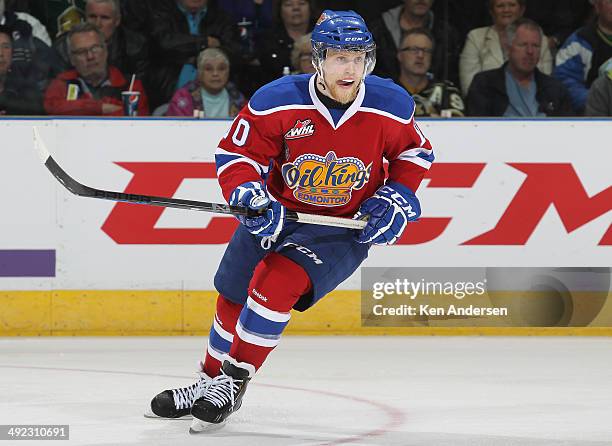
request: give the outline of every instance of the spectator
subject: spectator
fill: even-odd
[[[430,32],[425,28],[416,28],[407,32],[402,39],[397,55],[400,66],[400,75],[394,82],[403,87],[412,95],[415,102],[415,116],[443,116],[447,117],[456,116],[464,116],[465,108],[463,100],[459,91],[451,82],[435,80],[428,73],[431,66],[432,56],[434,52],[434,40]]]
[[[500,67],[507,59],[508,44],[505,35],[506,27],[524,15],[526,0],[488,0],[490,12],[493,20],[493,26],[477,28],[469,32],[460,59],[459,69],[462,93],[466,94],[476,73]],[[539,63],[538,67],[540,71],[546,74],[551,74],[553,66],[552,55],[547,45],[543,45],[540,49]]]
[[[291,67],[291,53],[295,42],[301,37],[312,31],[316,18],[315,6],[312,0],[280,0],[277,4],[274,14],[275,26],[268,32],[263,35],[258,45],[258,58],[260,62],[263,76],[260,83],[267,83],[283,75],[284,67]]]
[[[232,61],[239,52],[239,44],[237,30],[231,19],[218,7],[216,1],[210,0],[176,0],[167,7],[155,13],[152,31],[156,52],[152,59],[153,63],[151,70],[152,103],[156,106],[163,103],[168,102],[175,90],[196,79],[197,74],[196,59],[201,50],[210,47],[223,49]]]
[[[108,54],[104,34],[94,25],[89,23],[75,25],[69,32],[67,40],[71,63],[75,68],[60,74],[51,84],[46,92],[44,102],[45,108],[49,114],[58,115],[110,115],[119,116],[123,115],[121,92],[129,90],[130,84],[117,68],[108,65]],[[132,90],[140,92],[140,99],[138,109],[138,115],[145,115],[149,114],[147,97],[139,80],[135,80]]]
[[[593,0],[592,2],[595,8],[596,18],[593,22],[579,29],[570,35],[558,52],[556,58],[556,65],[554,76],[562,81],[569,91],[574,108],[581,115],[584,111],[589,88],[598,75],[598,70],[612,55],[612,0]]]
[[[600,67],[599,76],[592,84],[588,94],[586,105],[585,116],[612,116],[612,57]]]
[[[121,14],[119,0],[86,0],[85,10],[86,21],[95,25],[101,30],[105,37],[106,46],[109,54],[108,61],[109,65],[118,68],[126,78],[130,78],[134,73],[140,80],[144,79],[148,71],[149,63],[148,46],[145,37],[121,25]],[[67,45],[67,35],[65,34],[55,40],[54,47],[64,61],[64,70],[71,68]]]
[[[15,12],[5,9],[4,0],[0,0],[0,22],[12,36],[12,49],[11,76],[17,81],[29,87],[36,86],[40,92],[44,91],[49,81],[61,71],[61,62],[53,50],[41,40],[33,35],[32,26],[27,22],[18,18]]]
[[[312,63],[312,54],[311,33],[308,33],[297,40],[294,44],[291,55],[291,64],[294,70],[293,74],[315,73],[316,71]]]
[[[41,96],[35,85],[28,87],[12,77],[10,71],[12,56],[12,39],[11,32],[4,27],[0,25],[0,115],[40,115],[44,113]]]
[[[521,18],[506,28],[506,38],[509,43],[508,52],[508,61],[501,67],[476,74],[470,87],[467,99],[468,115],[475,116],[536,117],[537,116],[571,116],[573,112],[568,92],[558,80],[543,73],[537,68],[544,36],[540,26],[530,19]]]
[[[435,17],[431,9],[434,0],[404,0],[403,4],[387,11],[382,14],[382,18],[373,22],[370,28],[377,45],[377,63],[374,73],[384,77],[397,78],[399,74],[399,63],[397,57],[397,52],[403,35],[410,30],[416,28],[428,28],[434,37],[435,51],[432,61],[432,70],[435,77],[441,79],[448,79],[454,82],[458,82],[458,58],[461,42],[455,29],[448,23]]]
[[[237,115],[246,103],[245,98],[229,80],[230,62],[222,50],[215,48],[209,48],[204,50],[199,54],[197,63],[198,69],[198,79],[177,90],[171,101],[166,116],[192,116],[202,118],[231,118]]]

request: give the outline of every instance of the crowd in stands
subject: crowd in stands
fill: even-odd
[[[310,33],[322,9],[353,9],[365,18],[377,44],[376,75],[389,78],[410,92],[416,103],[416,116],[454,117],[469,116],[517,117],[572,116],[612,116],[612,0],[168,0],[0,0],[0,115],[51,115],[124,116],[123,92],[137,92],[137,116],[185,116],[197,118],[228,118],[234,116],[260,86],[284,75],[315,72],[311,60]]]

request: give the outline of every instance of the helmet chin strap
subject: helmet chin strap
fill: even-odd
[[[317,76],[317,84],[321,87],[322,91],[329,91],[329,88],[326,83],[324,75],[322,65],[321,63],[317,63],[315,67],[316,72]]]

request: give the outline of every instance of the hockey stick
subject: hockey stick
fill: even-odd
[[[72,193],[79,196],[109,200],[114,201],[183,209],[187,209],[224,214],[230,214],[236,216],[254,216],[259,215],[254,211],[244,207],[230,206],[225,204],[170,198],[110,191],[90,187],[80,183],[73,178],[66,172],[61,167],[53,158],[46,147],[36,127],[34,127],[34,144],[44,165],[62,185]],[[366,225],[365,221],[336,217],[302,213],[286,210],[286,220],[303,223],[362,230]]]

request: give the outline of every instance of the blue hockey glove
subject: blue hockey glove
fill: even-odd
[[[285,207],[278,202],[270,199],[262,184],[258,182],[248,182],[242,184],[235,189],[230,196],[229,203],[232,206],[236,206],[247,207],[254,210],[262,211],[261,215],[254,217],[238,216],[239,221],[245,226],[248,231],[255,235],[262,237],[277,236],[281,231],[284,225],[285,215]]]
[[[402,184],[394,182],[389,182],[384,186],[380,187],[375,194],[363,202],[354,218],[358,219],[369,218],[366,227],[358,233],[356,240],[361,243],[372,243],[378,245],[390,245],[396,242],[403,232],[408,222],[417,220],[421,212],[419,201],[411,190]]]

